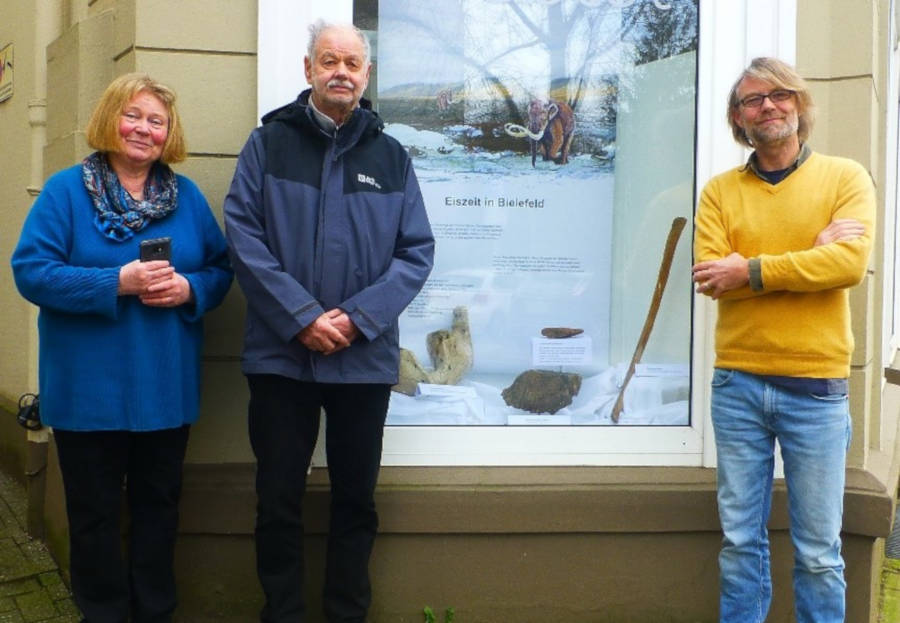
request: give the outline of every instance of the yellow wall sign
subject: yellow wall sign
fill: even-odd
[[[13,44],[10,43],[0,51],[0,103],[6,100],[13,96]]]

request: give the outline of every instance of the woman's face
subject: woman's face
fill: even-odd
[[[158,97],[146,91],[139,91],[124,108],[120,116],[119,123],[120,147],[119,154],[133,165],[144,165],[148,167],[160,158],[169,130],[169,118],[166,106]]]

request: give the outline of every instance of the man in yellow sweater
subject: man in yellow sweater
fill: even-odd
[[[698,292],[718,301],[715,370],[713,374],[711,408],[718,458],[718,506],[724,537],[720,558],[720,623],[763,623],[771,600],[767,522],[770,510],[775,440],[780,442],[788,494],[791,534],[795,556],[793,580],[797,623],[844,623],[845,585],[840,548],[845,462],[851,427],[848,406],[848,377],[852,349],[848,288],[859,283],[865,275],[874,233],[875,203],[873,184],[866,170],[855,161],[813,153],[807,143],[813,122],[813,104],[805,81],[787,64],[772,58],[755,58],[729,93],[728,120],[736,141],[754,150],[746,164],[714,177],[703,190],[696,217],[694,281]]]

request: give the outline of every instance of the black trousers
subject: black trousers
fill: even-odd
[[[54,433],[65,491],[70,540],[70,567],[74,599],[88,623],[162,623],[171,621],[176,602],[173,564],[183,464],[190,426],[149,432],[107,431],[76,432],[55,429]],[[123,488],[126,493],[130,519],[127,564],[123,555],[120,516]]]
[[[381,457],[383,432],[391,386],[379,384],[327,384],[302,382],[275,375],[247,375],[250,392],[249,415],[250,442],[257,460],[257,522],[255,531],[258,575],[267,600],[261,614],[262,623],[304,623],[306,610],[303,592],[304,568],[302,505],[308,467],[317,438],[321,409],[326,412],[326,450],[331,489],[330,515],[323,599],[326,618],[331,623],[363,622],[372,599],[368,566],[378,524],[374,495]]]

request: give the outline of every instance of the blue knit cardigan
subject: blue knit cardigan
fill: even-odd
[[[199,409],[203,331],[201,317],[222,302],[232,280],[224,238],[207,202],[195,184],[179,174],[177,210],[160,220],[154,221],[128,241],[118,242],[104,237],[92,223],[95,211],[82,180],[81,164],[52,175],[32,207],[12,257],[12,266],[17,288],[26,299],[39,306],[39,384],[42,420],[46,425],[73,431],[108,430],[150,431],[177,427],[197,420]],[[175,308],[158,308],[143,305],[137,297],[117,295],[119,268],[138,257],[140,241],[163,236],[172,237],[172,264],[190,283],[194,301]]]

